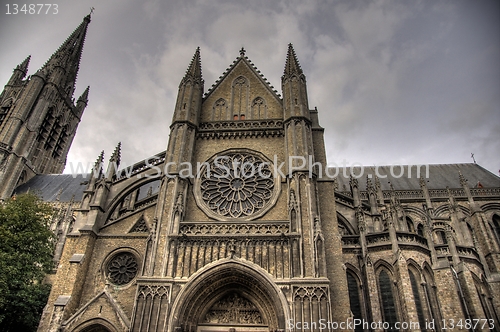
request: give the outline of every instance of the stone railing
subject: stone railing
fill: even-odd
[[[151,204],[156,202],[158,198],[158,193],[157,193],[140,200],[136,202],[134,206],[134,210],[137,210],[143,207]]]
[[[459,256],[464,257],[471,258],[479,260],[480,259],[479,255],[476,250],[472,247],[458,246],[456,246]]]
[[[414,233],[402,232],[397,232],[397,237],[398,243],[403,244],[414,244],[422,246],[426,248],[428,248],[427,240],[423,237],[419,235]]]
[[[248,224],[222,223],[181,223],[180,230],[180,234],[187,235],[236,235],[240,234],[245,235],[277,235],[289,233],[289,224],[285,223],[270,223]]]
[[[473,196],[500,196],[500,188],[472,188],[470,191]]]
[[[342,236],[342,245],[345,246],[350,246],[350,247],[354,246],[356,247],[360,245],[359,235],[346,235],[344,236]]]
[[[284,134],[283,120],[279,119],[271,120],[250,120],[228,121],[206,122],[199,125],[197,132],[197,137],[202,139],[225,138],[232,138],[252,136],[283,136]]]
[[[414,189],[416,190],[395,190],[394,194],[396,198],[404,200],[405,199],[417,199],[422,200],[424,199],[424,195],[422,190]],[[473,197],[496,197],[500,196],[500,188],[471,188],[470,190]],[[431,198],[448,198],[450,193],[445,189],[430,189],[429,194]],[[461,188],[457,188],[453,189],[450,189],[451,194],[456,198],[465,198],[467,197],[464,190]],[[367,200],[369,199],[367,191],[360,191],[360,200]],[[391,197],[391,191],[383,191],[383,195],[385,200],[389,200]],[[337,191],[342,194],[342,195],[352,197],[352,193],[349,191]]]
[[[398,232],[397,235],[397,240],[400,245],[416,245],[421,247],[428,248],[427,240],[419,235],[414,233]],[[368,247],[383,245],[390,245],[391,242],[389,232],[382,232],[384,233],[370,234],[366,235],[366,242]],[[347,247],[358,246],[360,245],[359,235],[343,235],[342,238],[342,245]]]
[[[440,256],[447,256],[451,254],[449,249],[448,245],[444,244],[445,245],[441,244],[439,245],[435,245],[434,247],[437,255]]]
[[[116,182],[126,178],[129,178],[145,170],[149,169],[153,166],[156,166],[161,164],[165,161],[166,151],[164,151],[156,155],[126,168],[118,170],[117,173],[117,177],[114,182]]]
[[[423,191],[421,190],[395,190],[394,193],[395,197],[399,198],[400,199],[422,199],[424,198]],[[383,193],[384,199],[390,199],[391,197],[391,192],[389,191],[384,191]]]
[[[460,246],[456,246],[457,252],[460,258],[465,258],[474,259],[478,261],[480,260],[479,254],[477,252],[473,247]],[[451,252],[448,245],[446,244],[442,244],[438,245],[435,245],[436,254],[439,256],[451,256]]]
[[[366,236],[366,241],[368,246],[378,245],[385,244],[390,244],[390,237],[388,232],[383,232],[385,233],[370,234]]]
[[[152,195],[140,200],[135,203],[133,209],[129,209],[126,207],[122,207],[120,208],[116,207],[116,209],[119,209],[117,213],[113,213],[105,223],[105,225],[116,221],[117,220],[121,219],[121,218],[134,213],[138,210],[145,207],[149,206],[157,202],[158,197],[158,193],[156,193]]]

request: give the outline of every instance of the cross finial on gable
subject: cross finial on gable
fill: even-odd
[[[246,52],[243,46],[240,50],[240,55],[241,57],[245,56],[245,52]]]

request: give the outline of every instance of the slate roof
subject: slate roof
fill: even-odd
[[[420,166],[421,174],[425,178],[428,189],[462,188],[459,178],[459,171],[468,181],[469,187],[500,188],[500,178],[477,164],[469,163],[465,164],[433,164],[429,165],[428,177],[426,177],[426,169],[425,165]],[[397,166],[378,166],[378,173],[382,176],[386,175],[388,178],[379,178],[382,190],[390,190],[390,184],[392,184],[395,190],[405,190],[420,189],[419,177],[417,177],[417,166],[413,165],[410,169],[407,165],[402,165],[404,172],[399,165]],[[352,169],[348,167],[346,168],[338,168],[339,172],[337,178],[339,191],[343,191],[343,185],[350,191],[349,180],[349,175]],[[366,190],[367,174],[371,174],[371,181],[374,186],[375,182],[375,166],[365,166],[363,172],[363,176],[358,178],[358,182],[360,190]],[[361,167],[354,167],[352,173],[359,176],[361,173]],[[335,167],[329,172],[333,176]],[[347,176],[344,176],[344,169]],[[392,172],[391,176],[391,167],[393,167]]]
[[[90,174],[79,174],[74,176],[70,174],[46,175],[42,174],[34,177],[24,184],[15,189],[15,194],[30,192],[35,192],[46,201],[52,202],[58,200],[62,202],[69,202],[73,196],[75,201],[81,201]],[[500,178],[477,164],[470,163],[466,164],[439,164],[429,165],[429,176],[426,180],[428,189],[461,188],[458,172],[461,172],[468,181],[470,187],[482,186],[484,188],[500,188]],[[382,190],[390,190],[391,183],[395,190],[405,190],[420,189],[419,179],[416,175],[416,166],[411,167],[410,177],[408,177],[408,165],[402,165],[404,171],[400,177],[401,171],[400,166],[394,166],[392,172],[395,176],[391,176],[391,166],[378,166],[378,173],[383,176],[387,174],[387,178],[380,178]],[[339,191],[343,191],[344,185],[346,189],[350,191],[349,180],[350,168],[339,168],[337,178]],[[371,181],[375,185],[375,166],[363,167],[363,175],[358,180],[360,190],[366,190],[366,174],[372,174]],[[359,166],[352,169],[354,175],[359,175],[362,170]],[[425,165],[420,167],[422,175],[426,178]],[[329,173],[333,176],[335,168],[331,168]],[[344,176],[344,169],[347,176]]]
[[[90,177],[90,174],[79,174],[75,175],[67,174],[42,174],[34,177],[24,184],[16,188],[14,192],[15,194],[19,194],[29,192],[33,192],[41,196],[42,199],[49,202],[53,202],[58,200],[62,202],[70,202],[73,196],[75,201],[80,201],[83,196],[83,192],[86,188],[86,184]]]

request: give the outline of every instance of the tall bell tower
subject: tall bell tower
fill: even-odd
[[[5,199],[11,196],[15,188],[37,174],[62,173],[65,166],[67,155],[88,100],[89,86],[75,102],[73,96],[87,29],[91,19],[89,14],[59,48],[37,72],[26,78],[30,56],[15,68],[13,74],[0,95],[0,199]]]

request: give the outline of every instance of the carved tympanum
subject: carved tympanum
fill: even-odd
[[[203,323],[224,324],[246,324],[259,325],[264,323],[260,312],[253,303],[235,293],[231,293],[218,301],[213,305],[204,317]]]

